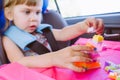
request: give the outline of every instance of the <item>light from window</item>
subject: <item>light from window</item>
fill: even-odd
[[[120,5],[119,7],[120,3],[120,0],[57,0],[60,11],[63,17],[69,17],[82,16],[89,15],[100,14],[107,13],[116,12],[120,12]]]

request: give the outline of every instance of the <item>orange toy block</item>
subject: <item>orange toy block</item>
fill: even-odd
[[[93,49],[96,48],[95,46],[90,43],[86,43],[86,47],[87,46]]]
[[[90,69],[100,68],[100,66],[101,66],[99,62],[74,62],[74,66],[75,64],[76,66],[85,68]]]
[[[111,71],[111,74],[110,72],[108,77],[111,79],[116,80],[117,76],[117,73],[114,72],[113,74]]]

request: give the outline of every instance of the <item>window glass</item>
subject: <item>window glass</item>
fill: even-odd
[[[80,16],[91,15],[98,14],[109,13],[116,12],[120,12],[120,5],[119,7],[120,3],[120,0],[57,0],[58,5],[61,13],[63,17],[71,17]],[[50,0],[50,4],[51,2],[53,5],[54,1],[55,0]],[[58,8],[54,7],[54,8],[51,6],[51,8],[56,9],[55,10]]]
[[[54,0],[49,0],[49,2],[48,9],[51,10],[52,9],[53,10],[57,10],[57,8]]]

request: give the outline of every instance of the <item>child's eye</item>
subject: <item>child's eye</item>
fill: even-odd
[[[42,12],[39,11],[37,11],[36,14],[38,15]]]
[[[24,12],[27,14],[30,14],[30,11],[28,10]]]

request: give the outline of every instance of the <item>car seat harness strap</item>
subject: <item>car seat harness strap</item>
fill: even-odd
[[[29,33],[24,31],[13,25],[11,26],[6,30],[4,34],[7,36],[14,42],[23,50],[27,50],[30,49],[39,54],[41,54],[46,53],[51,51],[47,49],[44,45],[37,41],[36,37],[31,34],[29,34]],[[40,33],[44,34],[48,41],[51,47],[52,51],[55,51],[59,49],[57,45],[57,43],[55,39],[51,30],[52,28],[52,26],[48,24],[41,24],[37,29],[36,31]]]

